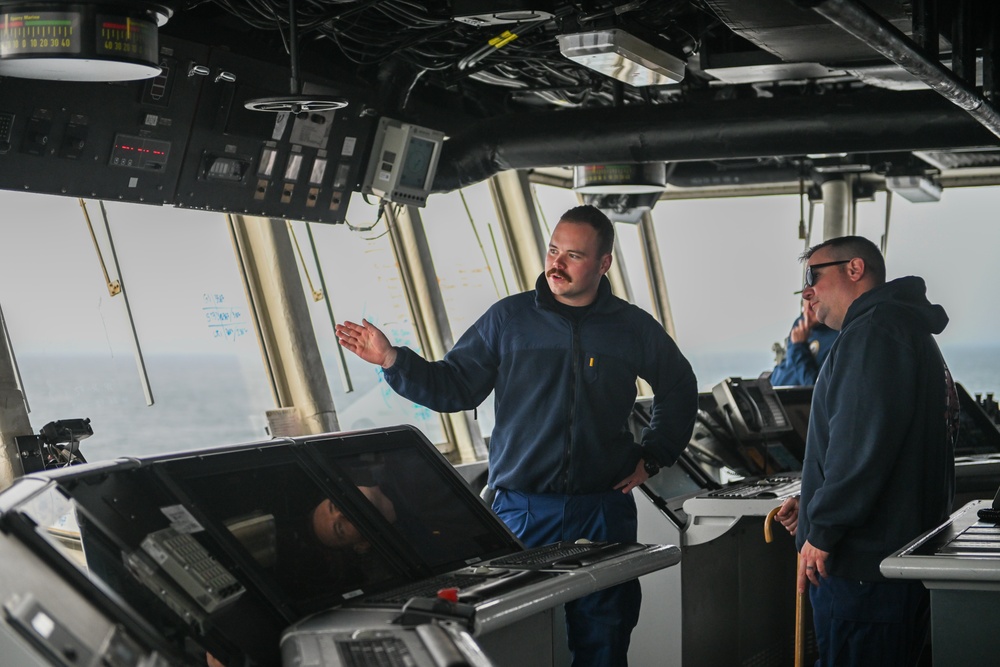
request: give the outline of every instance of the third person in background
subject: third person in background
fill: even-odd
[[[783,357],[775,366],[770,376],[770,381],[773,386],[810,386],[815,384],[820,369],[838,335],[837,331],[818,321],[815,314],[808,306],[808,302],[802,301],[802,313],[795,321],[785,344]],[[779,345],[775,342],[775,349],[779,349]]]

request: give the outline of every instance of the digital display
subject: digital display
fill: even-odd
[[[382,117],[370,155],[361,191],[365,194],[374,194],[386,201],[416,206],[425,206],[432,184],[445,137],[444,133]]]
[[[434,142],[416,137],[412,137],[409,142],[403,166],[399,176],[399,186],[423,189],[426,181],[435,146]]]
[[[116,137],[109,162],[111,166],[150,170],[158,171],[163,169],[167,164],[170,148],[170,142],[163,141],[130,135],[120,134]]]

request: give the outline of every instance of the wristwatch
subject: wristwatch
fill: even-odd
[[[643,455],[642,459],[643,461],[643,467],[648,477],[653,477],[660,471],[661,467],[657,461],[648,455]]]

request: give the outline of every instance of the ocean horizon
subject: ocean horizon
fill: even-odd
[[[132,357],[110,359],[91,356],[25,356],[18,360],[30,408],[29,418],[35,433],[50,421],[89,417],[95,435],[81,442],[81,450],[89,462],[129,456],[142,456],[220,446],[267,439],[265,411],[275,407],[262,374],[250,373],[237,357],[194,355],[147,355],[146,362],[155,402],[147,407]],[[969,345],[941,347],[954,378],[972,395],[1000,394],[1000,345]],[[774,359],[770,350],[687,353],[697,375],[699,391],[706,392],[727,377],[755,378],[773,367]],[[358,412],[349,405],[338,405],[342,428],[351,429],[353,423],[345,423],[346,415]],[[373,426],[397,425],[400,420],[382,424],[375,418]],[[353,403],[364,395],[351,397]]]
[[[973,344],[969,345],[941,345],[942,354],[953,376],[970,394],[994,392],[1000,396],[1000,345]],[[761,373],[774,369],[774,353],[768,350],[745,350],[707,353],[690,352],[685,354],[694,367],[698,379],[699,391],[710,391],[713,386],[727,377],[757,378]]]

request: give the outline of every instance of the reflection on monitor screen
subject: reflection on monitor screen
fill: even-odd
[[[439,462],[433,459],[440,456],[430,443],[412,442],[403,448],[398,445],[416,439],[416,430],[394,434],[393,438],[385,440],[382,447],[377,446],[373,437],[363,448],[352,450],[335,441],[327,442],[320,440],[310,443],[311,451],[326,465],[364,491],[365,497],[383,516],[390,517],[395,536],[400,539],[407,554],[416,559],[419,566],[438,574],[520,548],[515,538],[443,460]]]
[[[175,531],[164,509],[177,507],[178,499],[165,491],[148,468],[132,469],[125,465],[122,470],[100,469],[80,474],[87,483],[53,484],[47,491],[16,509],[33,520],[42,534],[97,587],[112,596],[115,604],[104,608],[137,636],[150,638],[153,643],[162,643],[168,654],[185,655],[184,661],[175,664],[197,664],[208,650],[219,656],[227,656],[227,664],[243,664],[244,656],[251,656],[255,664],[275,664],[280,631],[289,621],[280,618],[256,591],[244,587],[245,581],[228,580],[227,588],[213,598],[203,597],[197,587],[202,575],[228,579],[234,571],[230,564],[215,559],[220,553],[214,540],[203,530],[183,533],[190,550],[183,561],[148,547],[148,540]],[[183,571],[170,566],[193,562],[190,553],[209,553],[212,568]]]
[[[1000,428],[988,417],[979,404],[960,383],[956,383],[960,404],[960,423],[958,439],[956,446],[956,456],[988,455],[1000,452]]]
[[[258,461],[251,467],[244,468],[230,455],[226,468],[208,472],[203,465],[197,470],[171,470],[171,476],[192,502],[216,524],[224,527],[275,585],[286,602],[300,614],[334,606],[364,590],[377,589],[395,581],[398,574],[383,554],[372,548],[372,534],[376,527],[359,520],[330,489],[325,489],[294,459],[266,464]]]

